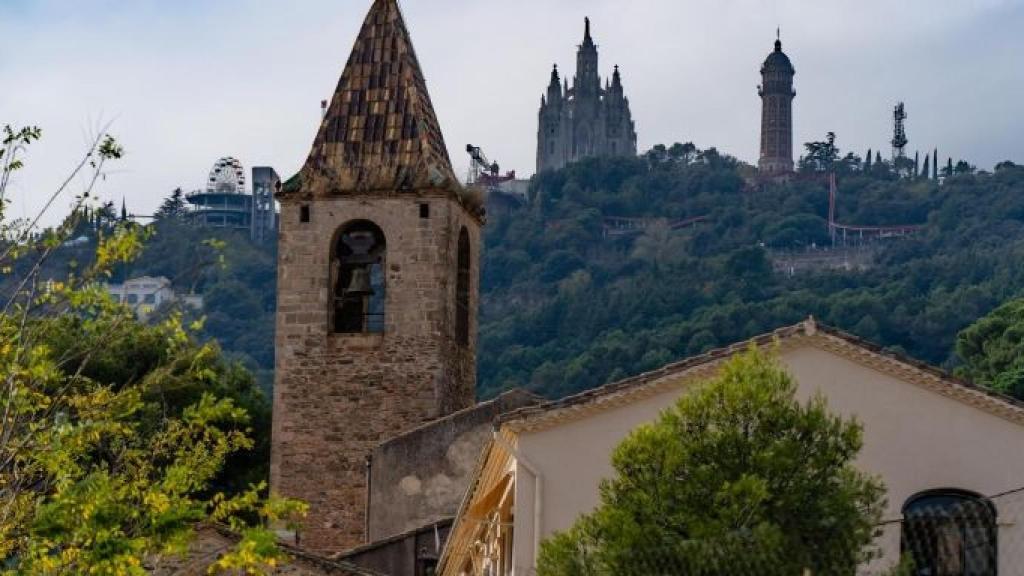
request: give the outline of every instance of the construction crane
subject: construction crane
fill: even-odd
[[[468,181],[469,184],[479,184],[488,188],[494,188],[507,181],[515,180],[515,172],[511,171],[505,174],[504,176],[500,174],[500,167],[498,163],[489,161],[481,147],[468,144],[465,149],[471,158],[471,164]]]

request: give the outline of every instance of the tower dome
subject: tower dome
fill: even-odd
[[[240,161],[232,157],[224,157],[217,161],[211,170],[207,184],[207,192],[214,193],[245,194],[245,174],[244,169]]]
[[[782,72],[790,74],[795,74],[795,70],[788,56],[782,50],[782,45],[781,40],[776,40],[774,50],[766,59],[762,68],[762,73],[769,72]]]

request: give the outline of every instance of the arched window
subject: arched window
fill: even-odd
[[[470,285],[471,249],[469,235],[467,230],[464,226],[460,231],[458,243],[456,290],[456,310],[455,333],[457,342],[462,345],[469,345],[470,301]]]
[[[385,283],[385,267],[386,247],[385,236],[376,224],[362,219],[345,224],[337,234],[333,248],[331,262],[332,325],[334,333],[378,333],[384,330],[386,288]]]
[[[984,498],[964,491],[945,490],[924,493],[909,499],[903,509],[902,550],[914,560],[914,574],[920,576],[995,576],[997,572],[997,533],[996,512],[991,502]]]

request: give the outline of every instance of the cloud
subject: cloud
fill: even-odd
[[[592,18],[604,75],[619,63],[638,126],[641,147],[688,140],[756,162],[759,120],[758,71],[779,27],[796,69],[795,138],[800,143],[836,130],[840,145],[861,154],[868,148],[887,150],[893,104],[907,101],[911,148],[939,148],[942,156],[966,157],[983,166],[1021,156],[1023,81],[1018,60],[1024,48],[1024,4],[1007,0],[886,1],[646,0],[517,0],[403,0],[403,7],[455,165],[461,174],[468,164],[463,149],[468,142],[481,146],[505,168],[529,175],[533,170],[537,107],[553,63],[571,75],[585,14]],[[368,5],[368,0],[307,0],[302,2],[235,0],[157,2],[113,0],[4,0],[6,16],[0,22],[0,76],[8,88],[0,96],[0,122],[40,124],[47,133],[17,181],[15,214],[30,210],[65,174],[91,132],[110,119],[129,154],[103,186],[102,195],[117,200],[126,195],[131,211],[148,214],[173,187],[200,188],[212,163],[221,156],[237,156],[247,165],[274,165],[283,176],[299,169],[317,128],[319,100],[330,97]]]

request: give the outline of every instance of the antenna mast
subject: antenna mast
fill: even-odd
[[[896,107],[894,113],[894,136],[892,141],[893,151],[892,153],[894,162],[898,159],[905,158],[905,148],[908,143],[905,127],[905,121],[908,116],[906,112],[904,103],[900,102]]]

